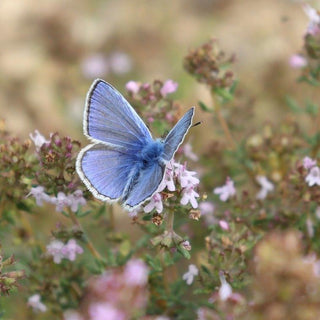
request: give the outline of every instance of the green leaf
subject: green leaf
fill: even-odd
[[[206,112],[212,112],[214,111],[210,109],[206,104],[201,101],[198,102],[198,103],[201,109]]]
[[[239,82],[238,80],[235,80],[230,88],[230,92],[233,96],[234,94],[236,89]]]
[[[312,77],[304,76],[300,76],[302,77],[298,78],[298,82],[305,82],[311,85],[316,87],[320,85],[319,80],[318,82],[315,78],[314,80],[312,73],[311,76]]]
[[[211,275],[211,272],[210,271],[206,266],[202,265],[201,266],[202,271],[209,275]]]
[[[81,218],[91,213],[91,210],[86,210],[88,211],[82,212],[81,211],[76,215]]]
[[[25,203],[26,202],[21,201],[16,204],[18,205],[16,205],[19,210],[21,210],[25,211],[29,213],[32,213],[31,209],[32,208]]]
[[[190,259],[191,257],[191,256],[189,252],[189,251],[184,248],[180,246],[177,246],[177,249],[179,253],[183,255],[186,259]]]
[[[319,109],[318,105],[315,104],[309,101],[308,101],[306,105],[305,111],[309,114],[313,116],[317,115],[318,113],[318,109]]]
[[[151,214],[147,214],[143,216],[142,220],[146,221],[150,221],[152,219],[152,215]]]
[[[97,218],[104,214],[106,210],[106,204],[103,204],[99,209],[95,215],[95,218]]]
[[[154,270],[152,271],[160,272],[162,271],[162,267],[160,261],[158,259],[154,258],[149,255],[146,255],[146,263]]]
[[[292,112],[297,113],[302,113],[303,111],[303,110],[297,103],[294,99],[288,96],[285,97],[286,101],[286,102],[289,108],[290,108]]]
[[[131,249],[131,244],[129,240],[125,240],[120,244],[119,249],[119,251],[122,256],[127,256],[129,253]]]
[[[222,104],[224,104],[233,100],[233,94],[228,90],[230,89],[224,88],[216,88],[213,90],[215,94],[219,96],[222,100]]]

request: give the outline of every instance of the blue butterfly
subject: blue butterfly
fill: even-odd
[[[186,134],[191,126],[194,113],[194,107],[187,111],[170,132],[164,140],[160,139],[153,140],[150,132],[136,112],[121,94],[107,82],[97,79],[93,83],[88,93],[84,113],[84,133],[93,143],[81,150],[77,158],[76,167],[79,176],[86,186],[96,198],[111,202],[119,200],[127,210],[131,210],[139,206],[154,195],[163,179],[166,165],[173,157],[178,148],[183,141]]]

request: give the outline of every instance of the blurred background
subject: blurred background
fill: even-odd
[[[0,0],[0,111],[8,130],[23,139],[28,138],[30,133],[37,129],[47,137],[52,132],[59,132],[61,136],[66,135],[87,143],[82,131],[82,118],[86,94],[93,80],[99,77],[109,82],[121,92],[125,94],[125,84],[131,80],[151,83],[156,79],[164,81],[170,78],[180,84],[173,96],[182,103],[186,109],[198,104],[200,100],[211,106],[210,94],[205,86],[197,83],[183,68],[183,59],[190,50],[213,38],[218,39],[220,46],[228,55],[235,54],[234,72],[239,80],[240,97],[231,110],[239,110],[244,127],[249,119],[257,129],[265,121],[279,122],[289,114],[285,101],[285,95],[293,96],[297,101],[305,99],[311,91],[305,84],[297,84],[295,80],[300,73],[289,65],[289,58],[302,49],[303,37],[308,24],[308,18],[303,11],[299,1],[287,0],[156,0]],[[213,137],[217,131],[209,117],[198,108],[196,112],[196,121],[203,121],[203,125],[193,131],[191,141],[195,152],[202,156],[210,146],[210,133]],[[55,222],[63,217],[44,215],[32,218],[32,225],[42,230],[46,220],[47,237]],[[127,229],[131,222],[122,214],[124,222],[119,228]],[[103,244],[105,235],[100,234],[92,238]],[[254,114],[241,113],[243,105],[247,111],[253,106]],[[91,225],[91,234],[96,231]],[[15,309],[17,299],[12,304]],[[20,314],[16,319],[22,319]]]
[[[125,83],[130,80],[145,82],[170,79],[180,83],[176,96],[187,108],[201,100],[210,103],[210,98],[205,87],[197,84],[183,69],[182,60],[189,50],[198,46],[212,37],[219,39],[220,46],[229,54],[235,53],[237,60],[235,71],[243,87],[255,102],[255,111],[262,121],[275,112],[280,114],[285,109],[283,101],[285,93],[294,93],[297,98],[304,86],[295,86],[294,81],[298,71],[291,70],[288,63],[289,57],[301,49],[308,20],[299,2],[287,0],[258,1],[254,0],[178,0],[174,1],[120,0],[96,0],[92,1],[78,0],[0,0],[0,41],[1,45],[0,60],[0,105],[1,117],[5,119],[9,130],[22,137],[37,129],[45,135],[56,131],[85,141],[82,134],[82,115],[86,93],[93,79],[100,77],[111,83],[121,92],[125,92]],[[197,118],[201,120],[201,111]]]

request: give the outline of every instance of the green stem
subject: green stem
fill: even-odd
[[[215,109],[216,114],[219,122],[222,128],[230,146],[233,149],[235,149],[237,144],[236,143],[232,136],[231,132],[227,123],[221,113],[221,110],[220,105],[215,98],[214,93],[211,93],[212,98]]]
[[[109,207],[109,212],[110,226],[111,230],[113,230],[114,232],[115,228],[115,224],[114,209],[112,203]]]
[[[69,216],[73,223],[78,229],[82,231],[84,235],[85,243],[87,247],[93,256],[97,259],[101,261],[103,261],[103,258],[94,246],[93,244],[87,235],[84,231],[83,227],[81,226],[80,222],[77,217],[75,213],[70,210],[69,211]]]
[[[173,227],[174,223],[174,212],[170,210],[167,215],[167,230],[168,232],[172,232],[174,231]]]

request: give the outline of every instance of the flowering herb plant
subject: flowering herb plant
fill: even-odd
[[[24,314],[29,319],[98,320],[125,320],[130,319],[155,320],[284,319],[311,320],[320,318],[320,161],[319,108],[315,101],[302,106],[292,97],[287,97],[288,115],[276,123],[268,121],[257,127],[254,121],[247,121],[252,111],[251,105],[242,101],[245,91],[235,73],[236,56],[221,51],[219,41],[212,39],[187,53],[183,61],[184,68],[211,96],[210,102],[199,101],[195,119],[204,124],[190,128],[188,137],[165,167],[164,178],[153,197],[128,213],[117,205],[99,201],[93,197],[76,173],[76,159],[82,144],[77,140],[54,133],[46,137],[36,130],[24,141],[12,136],[2,121],[0,125],[0,204],[1,208],[0,225],[1,234],[0,271],[0,319],[8,319],[17,311],[2,299],[20,299]],[[174,93],[179,89],[178,83],[172,80],[143,83],[131,80],[125,86],[127,99],[146,123],[155,136],[164,136],[179,119],[187,107],[173,99]],[[304,9],[310,20],[304,38],[304,46],[299,54],[291,57],[289,64],[301,73],[298,80],[314,89],[319,85],[320,13],[306,4]],[[115,57],[92,57],[82,66],[89,78],[93,66],[105,72],[110,67],[114,74],[131,66],[131,62],[122,55]],[[302,113],[316,129],[303,126]],[[200,135],[207,129],[212,133],[204,143]],[[119,60],[126,61],[124,69],[116,67]]]

